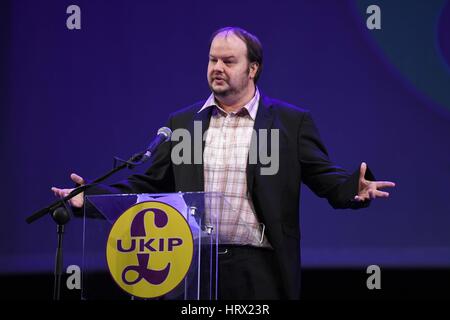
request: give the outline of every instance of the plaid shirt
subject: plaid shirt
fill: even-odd
[[[223,193],[228,204],[224,204],[217,201],[211,203],[212,207],[210,212],[219,212],[219,241],[223,244],[229,244],[248,245],[262,247],[271,247],[264,235],[264,225],[259,222],[248,194],[246,171],[248,159],[248,154],[256,115],[260,98],[259,90],[257,88],[254,97],[237,112],[228,113],[218,106],[212,93],[199,112],[206,108],[213,107],[210,123],[207,131],[204,152],[204,181],[206,192],[218,192]]]

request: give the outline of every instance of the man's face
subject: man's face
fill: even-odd
[[[216,36],[213,40],[210,48],[208,70],[207,74],[209,87],[216,96],[220,96],[227,97],[233,95],[238,95],[245,91],[253,81],[252,79],[256,71],[256,67],[250,68],[247,56],[247,51],[246,44],[238,37],[231,32],[227,33],[224,32]]]

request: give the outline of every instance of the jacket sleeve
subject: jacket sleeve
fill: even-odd
[[[349,208],[356,209],[369,206],[370,201],[361,202],[357,202],[352,199],[358,192],[359,168],[352,174],[350,174],[340,167],[333,164],[330,160],[326,149],[320,138],[318,130],[314,123],[310,113],[306,112],[301,121],[298,133],[299,159],[301,167],[302,177],[303,182],[319,197],[326,198],[333,208]],[[365,178],[369,180],[374,180],[374,177],[368,167]]]

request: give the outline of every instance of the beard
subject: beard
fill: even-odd
[[[244,79],[238,84],[234,83],[234,85],[230,84],[229,79],[228,79],[221,77],[217,80],[214,76],[212,79],[213,80],[209,82],[209,87],[215,96],[222,97],[228,97],[234,95],[238,95],[247,88],[248,84]],[[214,84],[215,81],[219,80],[220,78],[220,85]]]
[[[214,80],[209,84],[209,86],[210,90],[217,96],[225,97],[233,94],[236,93],[236,90],[231,87],[227,82],[223,80],[224,85],[222,85],[218,86],[213,84]]]

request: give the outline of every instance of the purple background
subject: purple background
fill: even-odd
[[[50,186],[70,186],[68,175],[74,172],[93,179],[111,168],[113,154],[125,158],[145,146],[164,123],[169,113],[209,95],[206,79],[208,40],[213,31],[223,26],[238,25],[254,33],[262,40],[265,51],[265,66],[258,86],[264,93],[311,110],[333,160],[352,172],[365,160],[380,180],[389,179],[398,183],[389,200],[380,200],[364,211],[336,211],[305,188],[301,205],[302,254],[304,266],[366,266],[373,263],[382,266],[450,266],[450,115],[450,80],[449,43],[450,7],[447,1],[370,1],[125,1],[30,1],[1,1],[0,8],[1,40],[0,44],[1,162],[3,170],[1,224],[0,272],[35,271],[52,271],[56,241],[55,226],[48,216],[28,226],[24,219],[36,210],[54,200]],[[81,264],[82,222],[74,219],[67,228],[65,247],[65,264]],[[377,3],[382,9],[382,30],[369,31],[366,27],[366,7]],[[71,3],[81,6],[82,29],[70,31],[66,27],[66,9]]]

